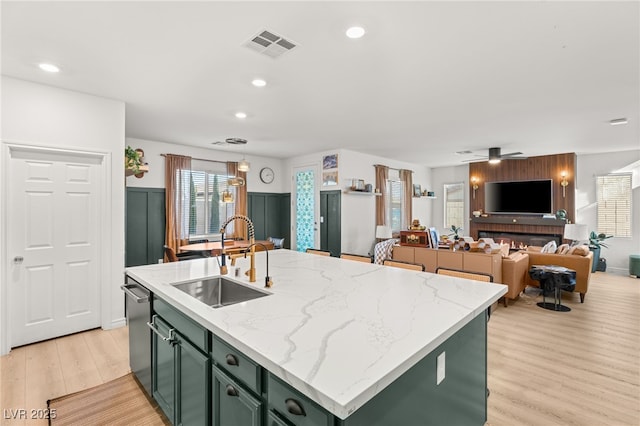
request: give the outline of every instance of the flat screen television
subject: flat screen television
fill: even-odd
[[[501,182],[486,182],[484,187],[485,195],[485,212],[495,214],[553,214],[553,182],[550,178],[540,180],[513,181]]]

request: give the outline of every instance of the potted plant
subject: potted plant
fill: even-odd
[[[451,233],[447,235],[449,236],[453,236],[455,241],[459,240],[460,237],[459,234],[462,230],[462,228],[460,227],[456,227],[455,225],[451,225],[450,229]]]
[[[125,167],[127,175],[134,174],[138,173],[142,164],[141,157],[139,153],[128,145],[125,149]]]
[[[608,248],[607,244],[603,242],[605,239],[612,238],[614,235],[607,235],[603,233],[599,234],[591,230],[589,238],[589,246],[590,250],[594,252],[592,267],[592,272],[596,272],[600,261],[600,253],[602,247]]]

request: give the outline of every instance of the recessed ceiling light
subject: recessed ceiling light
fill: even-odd
[[[629,121],[625,118],[620,118],[618,119],[613,119],[609,121],[610,125],[621,125],[629,123],[627,122]]]
[[[58,67],[55,65],[47,63],[41,63],[37,66],[39,66],[39,68],[45,71],[53,73],[56,73],[60,71],[59,67]]]
[[[350,27],[346,32],[347,37],[354,39],[361,38],[365,33],[365,32],[364,28],[355,26],[356,27]]]
[[[267,84],[265,80],[259,79],[254,79],[252,82],[253,85],[257,87],[263,87]]]
[[[237,112],[235,115],[236,118],[241,119],[245,119],[247,116],[247,114],[243,112]]]

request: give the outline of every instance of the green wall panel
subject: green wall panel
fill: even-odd
[[[126,258],[125,262],[127,267],[155,263],[163,257],[163,247],[165,240],[165,190],[161,188],[145,188],[131,187],[126,189],[126,239],[125,244]]]
[[[284,248],[290,248],[290,202],[291,198],[289,193],[247,193],[248,199],[247,205],[248,209],[248,215],[254,224],[256,239],[263,240],[272,237],[285,238]]]

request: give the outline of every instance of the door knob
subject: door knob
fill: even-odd
[[[13,260],[15,264],[19,264],[23,262],[24,258],[21,256],[15,256]]]

